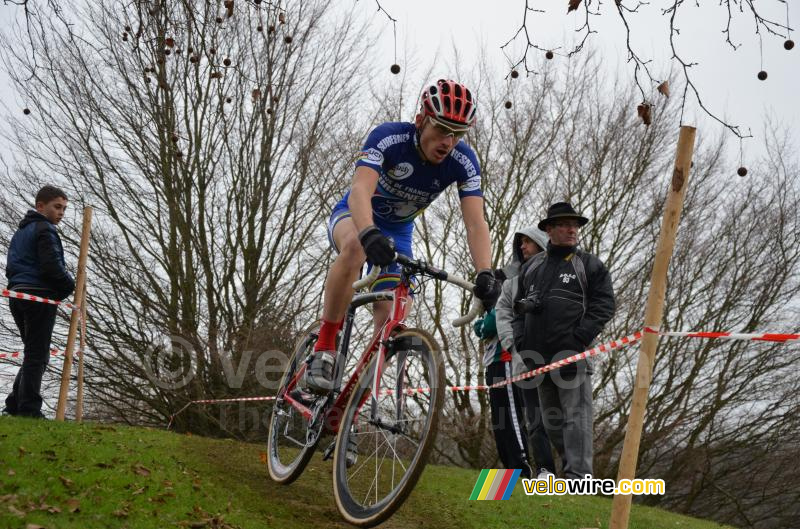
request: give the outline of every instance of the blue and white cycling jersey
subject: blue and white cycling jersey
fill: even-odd
[[[417,150],[417,141],[414,124],[405,122],[390,122],[378,126],[370,133],[354,166],[366,166],[379,172],[379,179],[372,201],[374,219],[379,227],[389,224],[409,224],[450,185],[455,182],[458,186],[459,197],[475,196],[482,197],[480,169],[475,153],[464,141],[460,141],[446,159],[437,165],[424,162]],[[334,211],[348,207],[349,192],[334,206]]]

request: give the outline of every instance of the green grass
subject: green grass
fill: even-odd
[[[332,495],[331,466],[317,454],[301,478],[288,487],[271,483],[261,457],[263,446],[183,435],[158,430],[89,423],[80,424],[1,417],[0,422],[0,527],[10,529],[36,527],[65,529],[202,527],[214,529],[249,528],[297,528],[348,527],[338,515]],[[608,527],[611,500],[597,497],[527,497],[518,483],[510,501],[467,501],[480,471],[429,465],[406,504],[382,528],[488,528],[527,527],[561,529]],[[711,529],[721,525],[677,515],[657,509],[633,506],[630,528]]]

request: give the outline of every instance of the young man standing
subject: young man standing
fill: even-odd
[[[540,415],[537,388],[528,381],[518,384],[510,384],[489,390],[492,428],[500,459],[506,469],[522,469],[522,477],[529,478],[546,479],[547,474],[555,474],[555,469],[550,444]],[[502,344],[498,336],[499,323],[494,309],[487,312],[486,316],[475,323],[474,328],[477,335],[484,340],[484,352],[485,382],[489,385],[512,378],[512,355]],[[506,278],[498,304],[498,309],[509,294],[515,279],[524,263],[547,248],[548,238],[544,232],[532,226],[514,233],[512,251],[513,257],[511,263],[498,272],[498,276]],[[509,332],[516,332],[515,341],[522,341],[522,317],[515,321],[504,322]],[[528,459],[528,447],[535,462],[535,469],[531,468]]]
[[[372,286],[372,291],[393,288],[399,277],[399,267],[393,263],[395,252],[411,256],[414,219],[451,184],[457,184],[469,248],[477,274],[474,294],[491,308],[500,292],[491,267],[489,229],[484,217],[479,165],[473,150],[461,139],[474,124],[476,117],[476,100],[463,84],[450,80],[439,80],[422,92],[420,109],[413,123],[383,123],[370,133],[357,160],[351,189],[335,206],[328,223],[329,241],[338,254],[328,275],[324,290],[323,320],[313,359],[306,373],[306,389],[324,395],[332,389],[335,339],[353,295],[352,283],[356,280],[365,261],[372,266],[388,267]],[[387,318],[391,305],[387,302],[375,303],[374,319],[379,326]]]
[[[29,210],[21,222],[11,240],[7,258],[6,274],[8,281],[8,289],[50,299],[62,300],[72,293],[75,287],[74,280],[65,268],[64,253],[60,238],[55,227],[62,219],[67,206],[67,196],[62,190],[48,185],[40,189],[35,198],[35,210]],[[11,298],[8,303],[24,344],[24,354],[23,361],[14,381],[11,393],[6,397],[4,413],[12,415],[43,418],[41,388],[42,378],[50,358],[50,343],[56,315],[56,305]]]

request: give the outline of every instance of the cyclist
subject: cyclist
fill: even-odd
[[[313,358],[306,372],[305,387],[315,393],[324,394],[332,390],[335,340],[353,295],[352,283],[356,280],[365,261],[371,266],[386,267],[370,288],[375,291],[393,288],[399,280],[399,266],[392,261],[396,252],[412,257],[412,236],[415,218],[452,183],[456,183],[472,261],[477,271],[474,293],[488,307],[493,306],[501,289],[492,272],[489,231],[484,215],[479,164],[473,150],[461,140],[476,121],[476,101],[469,88],[455,81],[441,79],[424,89],[419,110],[413,123],[399,122],[384,123],[371,131],[357,159],[351,189],[334,207],[327,226],[330,244],[338,254],[330,270],[325,285],[322,323]],[[378,302],[373,309],[376,329],[385,322],[391,309],[391,302]]]

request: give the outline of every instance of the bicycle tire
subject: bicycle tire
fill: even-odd
[[[280,397],[303,361],[313,350],[316,334],[320,326],[318,322],[309,327],[300,334],[281,380],[272,412],[267,447],[267,465],[271,479],[282,484],[290,484],[300,476],[313,455],[320,438],[322,424],[317,425],[316,431],[309,430],[309,421],[294,408]]]
[[[377,391],[373,388],[378,354],[371,362],[349,400],[338,432],[333,475],[335,501],[342,516],[351,524],[368,527],[381,523],[391,516],[404,502],[415,486],[423,470],[435,441],[444,394],[444,373],[439,346],[430,334],[418,329],[407,329],[397,334],[385,360]],[[351,440],[356,442],[358,460],[348,469],[348,444]],[[375,474],[368,478],[359,477],[361,469],[374,468]],[[430,391],[407,394],[405,390],[424,387],[425,383]],[[384,467],[387,455],[392,455],[391,469]],[[424,411],[423,419],[416,418],[420,410]],[[388,491],[384,494],[378,492],[384,485]],[[381,452],[384,443],[387,448]]]

